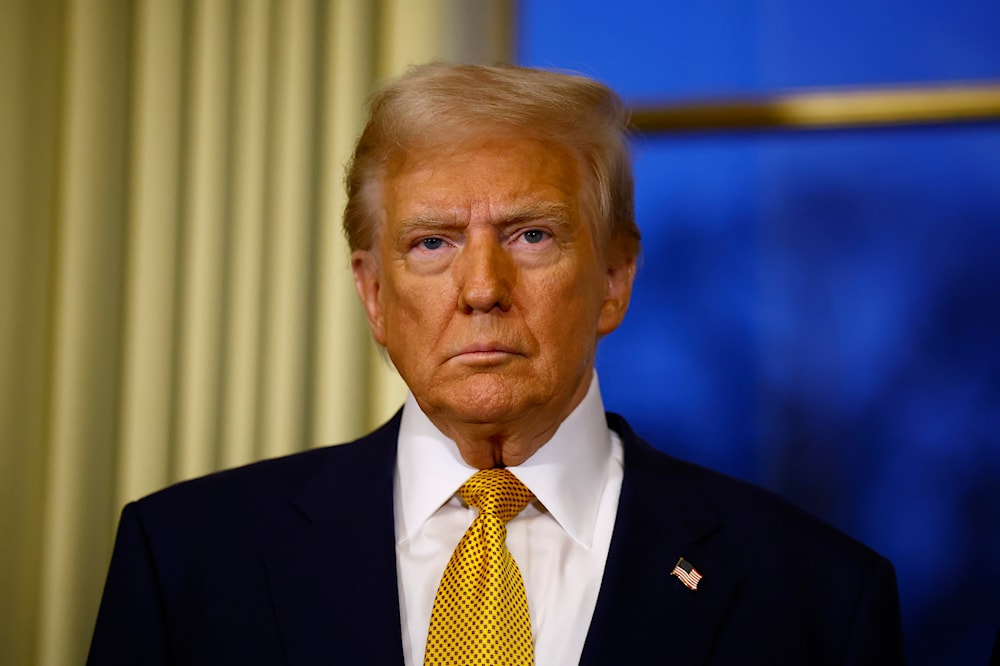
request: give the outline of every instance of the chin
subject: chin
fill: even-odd
[[[517,419],[529,410],[546,402],[534,395],[537,388],[526,382],[484,373],[464,380],[453,386],[441,387],[445,394],[440,402],[448,413],[453,414],[455,418],[468,423],[505,423]]]

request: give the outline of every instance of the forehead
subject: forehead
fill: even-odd
[[[419,144],[399,155],[387,165],[384,193],[387,218],[390,222],[415,214],[431,213],[464,217],[471,214],[497,212],[504,207],[551,203],[576,211],[580,192],[579,160],[566,147],[549,140],[512,136],[490,136],[465,140],[455,144]]]

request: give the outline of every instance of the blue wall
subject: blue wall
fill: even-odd
[[[636,140],[637,213],[644,236],[644,260],[627,323],[600,348],[598,365],[609,408],[623,413],[659,448],[770,487],[885,553],[898,568],[909,659],[914,664],[985,664],[1000,620],[1000,125],[979,125],[880,130],[641,137]],[[519,60],[524,64],[578,70],[609,83],[631,103],[800,88],[1000,78],[1000,3],[994,1],[770,2],[738,0],[612,3],[574,0],[521,0]]]

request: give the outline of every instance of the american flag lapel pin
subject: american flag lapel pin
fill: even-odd
[[[680,557],[670,575],[676,576],[686,587],[695,592],[703,576],[684,558]]]

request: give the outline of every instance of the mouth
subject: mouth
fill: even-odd
[[[452,360],[475,365],[491,365],[501,363],[513,357],[523,355],[515,347],[495,342],[477,342],[462,348],[452,356]]]

